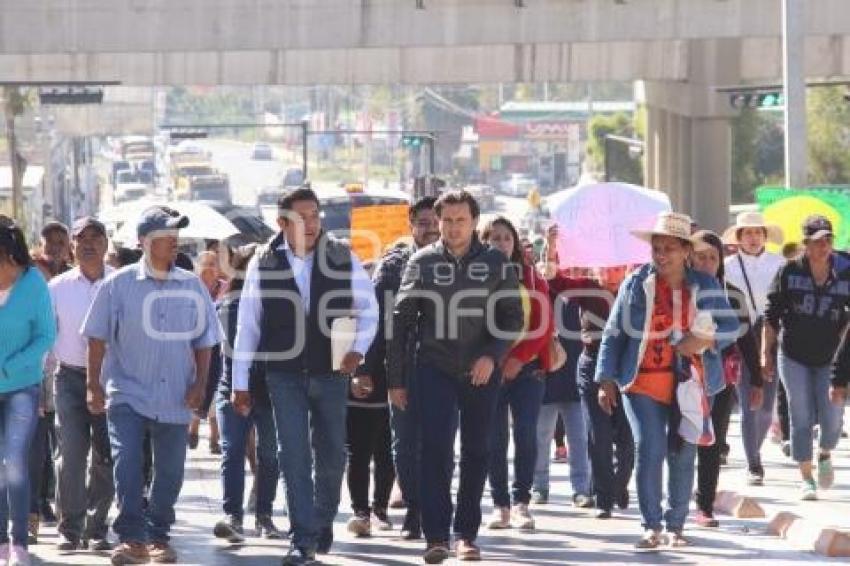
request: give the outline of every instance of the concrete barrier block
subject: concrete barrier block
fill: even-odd
[[[755,518],[764,518],[766,515],[762,507],[755,499],[738,494],[737,492],[722,490],[717,493],[715,500],[715,510],[738,518],[744,518],[748,519]]]
[[[826,557],[850,557],[850,532],[845,532],[834,529],[824,529],[820,531],[817,539],[814,544],[815,552]]]
[[[785,537],[788,530],[793,522],[801,518],[797,515],[787,511],[783,511],[774,515],[769,522],[767,528],[767,532],[772,535],[781,537]]]

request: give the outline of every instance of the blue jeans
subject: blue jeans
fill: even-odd
[[[335,375],[309,375],[272,372],[266,376],[277,432],[279,465],[283,475],[290,521],[293,532],[293,544],[302,549],[315,549],[320,529],[331,528],[338,510],[346,459],[346,415],[349,383],[348,379]]]
[[[637,459],[636,474],[637,491],[643,529],[661,530],[662,520],[662,489],[663,467],[666,457],[668,469],[668,510],[663,515],[668,531],[681,531],[685,524],[694,481],[694,463],[697,450],[695,445],[682,441],[678,451],[668,451],[668,431],[672,408],[641,394],[626,394],[623,398],[625,411],[630,424],[635,442]]]
[[[590,495],[590,469],[588,453],[588,436],[580,402],[575,400],[541,405],[537,427],[537,458],[534,477],[534,492],[548,493],[550,480],[549,472],[551,447],[559,413],[563,420],[569,452],[570,481],[574,497],[579,494]]]
[[[419,501],[420,485],[419,471],[420,467],[421,434],[417,396],[417,382],[413,371],[406,383],[408,401],[406,409],[401,410],[390,404],[390,423],[392,435],[392,453],[396,476],[403,498],[410,510],[417,511],[420,507]]]
[[[0,440],[2,444],[0,451],[0,510],[0,545],[9,543],[8,525],[10,517],[12,524],[12,541],[13,545],[27,546],[30,497],[29,461],[30,444],[38,419],[38,407],[40,392],[40,383],[17,390],[0,393]]]
[[[829,395],[831,372],[831,365],[819,366],[807,366],[791,359],[780,350],[778,361],[778,373],[786,389],[789,407],[791,435],[791,457],[797,462],[811,462],[813,458],[813,427],[816,422],[820,425],[819,446],[822,450],[827,451],[834,449],[839,441],[842,426],[843,406],[836,406],[830,402]]]
[[[252,427],[256,427],[256,454],[257,458],[256,483],[256,515],[271,515],[279,474],[279,468],[277,458],[277,442],[273,414],[270,406],[253,405],[249,417],[244,417],[235,411],[231,402],[220,393],[216,393],[215,405],[220,433],[222,450],[221,469],[223,492],[223,510],[226,515],[242,518],[245,478],[245,464],[247,439]]]
[[[545,389],[543,379],[532,374],[539,366],[535,363],[525,365],[514,381],[503,383],[500,390],[491,439],[492,444],[489,471],[489,480],[495,507],[509,507],[512,499],[514,504],[529,503],[537,456],[537,440],[536,436],[538,417]],[[509,439],[509,408],[513,426],[514,456],[514,480],[510,497],[508,491],[508,463],[507,458]]]
[[[448,542],[453,510],[451,495],[451,485],[454,469],[454,447],[458,426],[461,434],[460,476],[457,497],[457,510],[454,515],[453,530],[458,537],[471,542],[476,539],[481,520],[481,502],[489,461],[492,424],[499,393],[499,375],[495,373],[485,386],[472,386],[468,378],[450,375],[430,366],[420,366],[417,371],[419,405],[422,422],[421,489],[423,531],[428,542]]]
[[[765,380],[763,386],[764,400],[760,409],[754,411],[749,409],[749,401],[751,388],[749,371],[744,363],[742,370],[739,384],[737,386],[739,404],[741,408],[741,430],[743,443],[749,470],[760,470],[762,466],[760,452],[773,420],[774,407],[777,393],[778,380],[774,379],[771,383]]]
[[[118,404],[107,409],[107,418],[114,469],[114,479],[119,513],[112,526],[121,542],[168,542],[170,527],[176,520],[174,507],[183,484],[188,431],[186,424],[174,424],[158,422],[138,414],[128,404]],[[148,506],[145,511],[143,504],[143,444],[146,432],[150,433],[153,456],[153,475]]]

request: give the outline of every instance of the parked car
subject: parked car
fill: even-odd
[[[515,173],[501,183],[500,188],[503,193],[515,197],[525,197],[533,188],[537,187],[537,181],[527,175],[518,173]]]
[[[274,159],[272,147],[268,143],[262,142],[258,142],[253,145],[251,157],[254,160],[272,160]]]
[[[152,185],[140,181],[137,175],[129,169],[119,170],[116,179],[114,197],[113,199],[116,204],[129,201],[140,199],[148,195],[149,190]]]

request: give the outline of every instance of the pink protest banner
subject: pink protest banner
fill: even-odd
[[[549,199],[549,204],[553,220],[559,225],[559,239],[557,244],[560,267],[609,267],[644,263],[650,260],[650,246],[631,234],[632,230],[651,229],[658,213],[671,210],[669,197],[662,192],[624,183],[613,182],[579,186],[562,192]]]

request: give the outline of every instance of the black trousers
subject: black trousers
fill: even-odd
[[[735,404],[735,386],[728,386],[715,396],[712,403],[711,417],[715,433],[715,442],[712,446],[698,447],[697,484],[696,500],[698,508],[702,511],[711,514],[717,490],[720,470],[720,459],[722,447],[726,444],[726,440],[731,414]]]
[[[54,424],[55,412],[49,412],[39,418],[35,429],[30,447],[29,467],[30,485],[30,513],[39,513],[43,505],[49,501],[51,492],[50,487],[54,483],[53,472],[54,461],[53,456],[53,446],[55,446],[55,440],[51,441],[55,434]]]
[[[374,462],[374,482],[372,510],[387,508],[395,476],[391,451],[390,412],[388,407],[373,408],[349,407],[347,415],[348,463],[347,481],[354,513],[369,513],[370,464]]]

